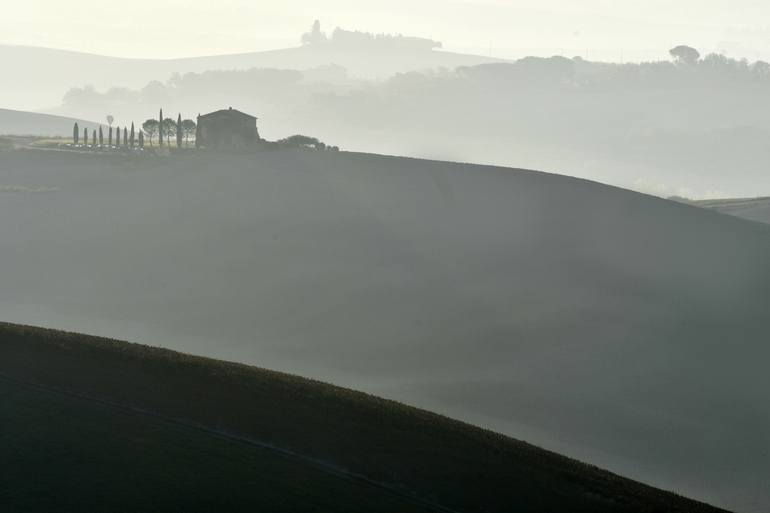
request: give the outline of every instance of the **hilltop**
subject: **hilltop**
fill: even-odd
[[[2,502],[16,511],[79,510],[95,508],[101,511],[161,509],[168,511],[250,510],[293,511],[547,511],[595,512],[718,511],[713,508],[654,489],[500,435],[390,401],[290,375],[118,341],[0,323],[0,418],[3,422],[0,449],[7,476],[0,485]],[[55,423],[42,420],[55,415]]]
[[[737,511],[767,511],[770,503],[766,482],[770,461],[766,451],[770,422],[767,333],[770,329],[770,227],[698,208],[570,177],[525,170],[339,152],[279,151],[247,155],[186,154],[161,159],[30,151],[5,152],[0,160],[0,273],[3,320],[117,337],[313,377],[434,411],[520,439],[652,485]]]
[[[399,49],[372,54],[364,49],[330,45],[320,47],[308,46],[256,52],[175,59],[130,59],[47,48],[0,45],[0,60],[3,64],[3,73],[10,77],[23,77],[23,80],[7,80],[0,87],[0,95],[4,100],[3,107],[30,110],[52,109],[59,106],[64,95],[71,87],[89,85],[102,89],[113,87],[140,88],[152,81],[166,81],[175,73],[202,72],[212,70],[244,70],[254,68],[271,68],[305,70],[333,64],[345,67],[353,77],[384,78],[396,73],[444,67],[449,68],[498,61],[492,58],[427,49],[406,51]]]

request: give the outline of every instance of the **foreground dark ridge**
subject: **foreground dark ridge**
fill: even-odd
[[[36,498],[46,485],[67,478],[67,493],[88,492],[89,477],[73,475],[80,471],[89,475],[112,463],[108,455],[125,451],[119,435],[139,436],[142,455],[155,466],[112,469],[115,480],[100,484],[101,510],[140,508],[147,496],[163,499],[157,487],[179,492],[175,468],[181,464],[205,475],[230,451],[216,437],[240,444],[238,455],[267,450],[273,455],[260,457],[232,471],[231,511],[246,505],[287,511],[302,507],[283,491],[286,481],[303,481],[301,496],[328,511],[366,506],[369,511],[391,510],[526,511],[718,511],[709,506],[661,491],[515,440],[401,404],[295,376],[118,341],[9,324],[0,324],[0,387],[5,405],[18,405],[8,413],[0,410],[6,429],[0,437],[0,456],[23,467],[27,452],[38,448],[18,443],[31,432],[53,447],[59,442],[78,455],[104,439],[103,456],[78,467],[49,455],[44,476],[37,479]],[[158,439],[186,440],[192,428],[205,438],[155,456],[150,450]],[[0,494],[21,504],[30,497],[7,486]],[[284,480],[274,478],[281,473],[264,471],[267,465],[291,465]],[[349,485],[316,484],[323,480],[345,480]],[[274,480],[261,487],[256,483],[260,474]],[[79,433],[68,439],[64,433],[77,424]],[[351,487],[361,493],[353,497],[340,491]],[[138,503],[109,503],[110,496]],[[58,412],[55,423],[38,421]],[[195,456],[202,453],[209,455],[195,467]],[[135,493],[125,494],[121,488],[131,485]],[[382,494],[390,498],[375,508]],[[185,511],[197,510],[194,504],[185,504]],[[277,455],[291,462],[273,462]],[[168,472],[157,475],[157,464]],[[17,458],[7,458],[15,449]]]

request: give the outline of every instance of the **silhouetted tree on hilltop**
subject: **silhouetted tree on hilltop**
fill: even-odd
[[[158,131],[159,147],[162,147],[163,143],[163,137],[164,133],[163,128],[164,130],[163,121],[164,121],[162,107],[160,110],[158,124],[157,129]]]
[[[183,128],[182,123],[181,112],[178,116],[178,117],[175,129],[176,135],[177,148],[181,148],[182,146],[183,134]]]
[[[158,121],[155,119],[147,119],[142,125],[142,129],[144,134],[149,138],[150,142],[150,146],[152,146],[152,142],[153,138],[159,131]]]
[[[188,145],[189,138],[192,134],[197,133],[197,127],[196,122],[190,119],[186,119],[182,121],[182,129],[184,134],[185,140],[185,145]]]
[[[327,41],[327,37],[321,30],[321,25],[319,20],[315,20],[312,26],[310,31],[302,35],[301,39],[302,45],[312,45],[322,43]]]
[[[164,118],[162,125],[162,133],[165,134],[167,144],[170,148],[170,138],[175,135],[176,129],[176,122],[171,118]]]
[[[697,63],[700,57],[700,53],[694,48],[684,45],[680,45],[669,50],[670,55],[678,61],[678,62],[689,65]]]

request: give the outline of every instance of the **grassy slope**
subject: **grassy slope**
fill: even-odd
[[[429,510],[385,490],[336,476],[279,454],[150,417],[81,399],[17,385],[0,379],[0,458],[5,468],[0,484],[0,502],[7,511],[19,512],[110,511],[293,511],[326,512],[394,511],[417,512]]]
[[[106,339],[0,323],[1,419],[5,428],[0,436],[0,453],[12,478],[0,486],[0,495],[21,509],[44,510],[52,504],[75,504],[84,500],[101,510],[165,505],[164,510],[202,511],[221,501],[231,510],[254,504],[274,510],[307,510],[346,511],[364,506],[367,511],[409,511],[418,508],[383,491],[359,484],[340,483],[313,468],[259,449],[243,447],[185,428],[69,396],[53,394],[8,383],[8,378],[150,411],[268,443],[324,461],[442,505],[465,511],[713,511],[710,507],[630,481],[515,440],[390,401],[285,374]]]

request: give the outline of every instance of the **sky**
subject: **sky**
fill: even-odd
[[[298,45],[300,34],[317,18],[328,31],[335,27],[430,37],[442,41],[447,50],[513,58],[528,54],[560,54],[612,61],[666,58],[667,49],[680,42],[698,47],[704,53],[716,50],[734,57],[770,59],[770,20],[770,2],[753,0],[710,1],[682,0],[374,0],[285,0],[275,1],[233,0],[134,0],[127,2],[74,2],[58,0],[29,0],[4,3],[0,23],[0,44],[43,46],[125,57],[166,58],[257,51]]]

